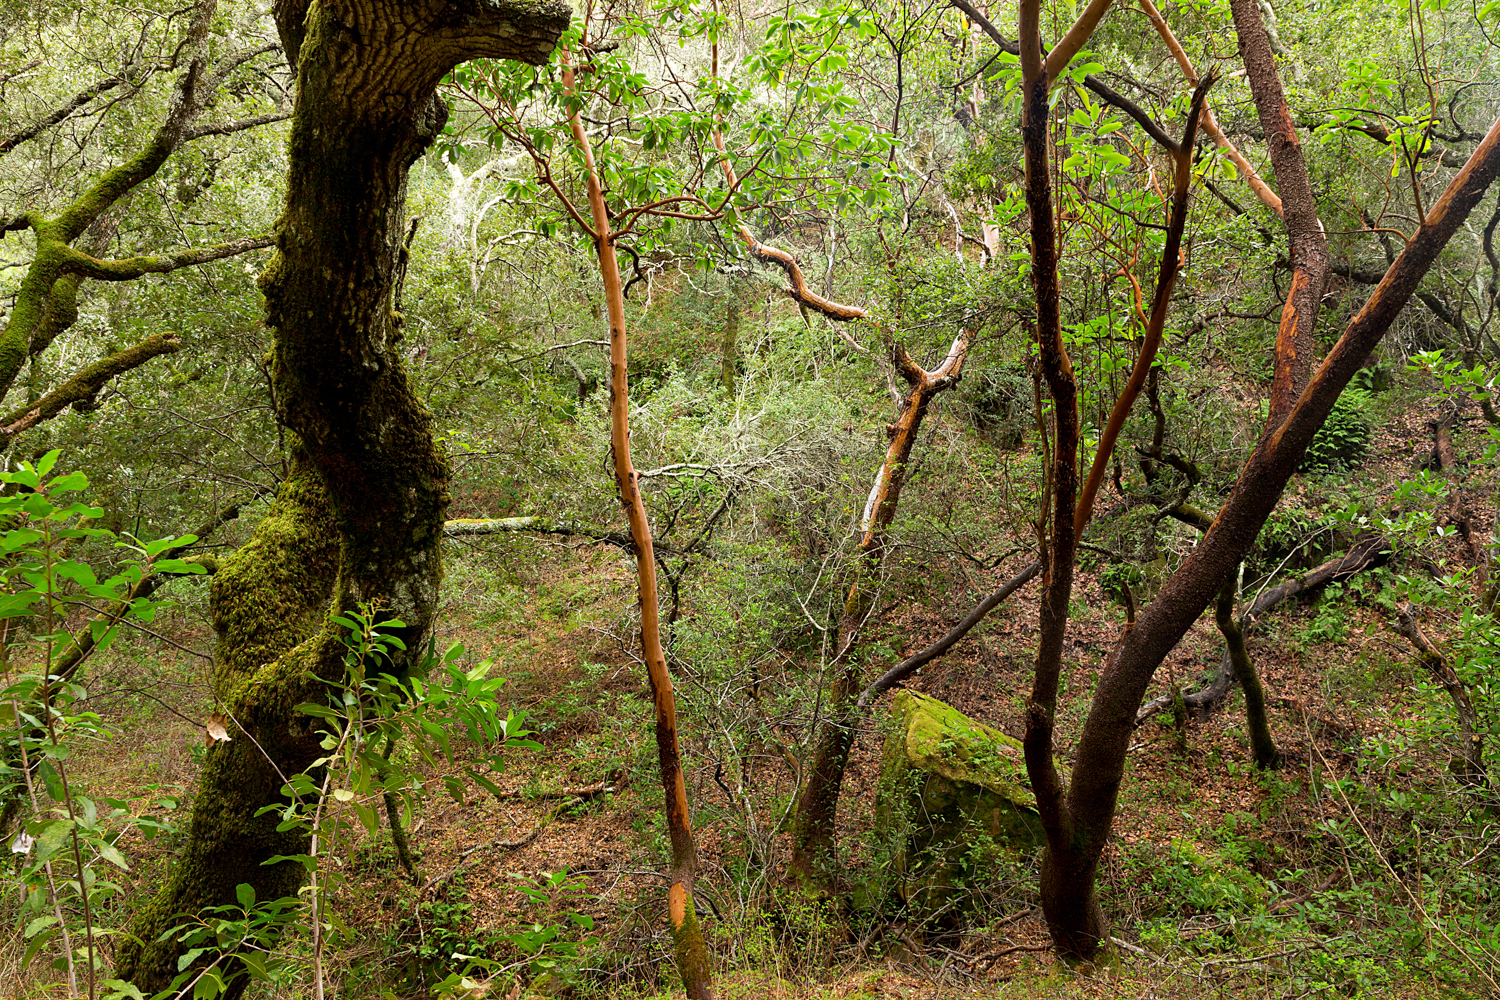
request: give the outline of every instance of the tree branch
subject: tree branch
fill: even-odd
[[[83,89],[41,117],[0,140],[0,156],[4,155],[19,145],[37,136],[50,127],[60,123],[100,94],[115,88],[127,78],[122,71],[102,79]]]
[[[209,247],[195,248],[157,256],[143,256],[114,260],[100,260],[72,248],[66,248],[61,269],[62,273],[82,275],[87,278],[108,281],[130,280],[146,274],[167,273],[183,267],[192,266],[241,254],[249,251],[274,246],[275,236],[266,235],[245,238]]]
[[[1115,90],[1095,75],[1089,74],[1084,77],[1084,85],[1107,103],[1123,111],[1139,124],[1152,139],[1167,149],[1175,151],[1176,143],[1166,131],[1140,106]],[[1009,54],[1019,56],[1019,46],[1002,35],[989,19],[967,0],[949,0],[949,5],[960,11],[981,28],[1001,50]]]
[[[859,697],[858,703],[860,710],[867,710],[878,696],[906,679],[927,663],[942,655],[966,635],[996,607],[1037,576],[1041,568],[1040,562],[1034,561],[982,601],[968,614],[939,639],[919,652],[895,665],[866,687]]]
[[[1212,72],[1195,88],[1182,139],[1174,154],[1175,166],[1174,192],[1167,239],[1163,250],[1151,313],[1137,358],[1127,384],[1116,399],[1096,450],[1093,464],[1074,513],[1075,535],[1081,536],[1091,517],[1096,496],[1119,434],[1137,398],[1144,387],[1162,338],[1172,291],[1180,266],[1180,247],[1188,213],[1194,141],[1207,93],[1216,81],[1216,75]]]
[[[156,334],[134,346],[84,368],[67,381],[35,403],[16,410],[0,420],[0,447],[7,445],[19,434],[57,415],[68,406],[93,397],[110,379],[142,365],[156,356],[173,353],[181,349],[181,342],[175,334]]]
[[[1285,420],[1307,381],[1316,353],[1314,334],[1328,271],[1329,255],[1296,128],[1292,120],[1257,0],[1230,0],[1240,50],[1281,193],[1283,223],[1290,239],[1293,276],[1278,327],[1267,433],[1274,430]]]
[[[187,129],[182,133],[182,142],[187,142],[211,135],[226,135],[290,119],[290,113],[275,113],[257,116],[232,122],[207,124]]]
[[[1220,127],[1211,108],[1205,106],[1202,127],[1238,169],[1261,202],[1279,217],[1282,213],[1282,200],[1274,193],[1239,150],[1231,143]],[[1188,57],[1166,21],[1151,0],[1141,0],[1143,10],[1173,55],[1188,82],[1196,87],[1199,79]]]

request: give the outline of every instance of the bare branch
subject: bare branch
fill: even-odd
[[[257,116],[232,122],[201,125],[185,130],[182,135],[182,141],[186,142],[212,135],[226,135],[290,119],[290,113],[276,113]]]
[[[1205,106],[1202,127],[1231,160],[1262,203],[1279,217],[1282,213],[1282,200],[1274,193],[1239,150],[1230,142],[1219,126],[1211,108]],[[1142,8],[1173,55],[1188,82],[1196,87],[1200,80],[1188,57],[1166,21],[1151,0],[1141,0]]]
[[[892,667],[865,688],[859,697],[858,703],[860,710],[867,710],[876,698],[913,674],[924,665],[945,653],[991,612],[1023,586],[1039,574],[1041,567],[1040,562],[1034,561],[982,601],[964,618],[934,643]]]

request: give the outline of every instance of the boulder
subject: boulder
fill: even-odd
[[[1027,776],[1020,742],[934,698],[911,691],[899,691],[892,703],[893,726],[886,740],[876,807],[876,829],[900,898],[918,915],[952,911],[963,887],[982,877],[1001,851],[1031,851],[1044,845],[1044,835]]]

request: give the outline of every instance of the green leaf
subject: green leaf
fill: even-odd
[[[35,918],[28,923],[22,935],[28,939],[44,929],[58,922],[56,916],[52,915],[46,915]]]
[[[123,871],[130,871],[129,865],[123,854],[112,844],[104,843],[99,846],[100,855],[111,864]]]
[[[105,1000],[148,1000],[141,990],[133,984],[117,979],[106,979],[99,982],[99,986],[109,991],[105,995]]]
[[[55,928],[39,934],[32,938],[26,948],[20,960],[19,967],[24,969],[47,943],[59,933]]]

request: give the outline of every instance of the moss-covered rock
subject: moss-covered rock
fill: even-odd
[[[900,691],[892,704],[893,726],[886,740],[877,803],[877,831],[890,858],[889,870],[896,880],[896,892],[915,912],[929,914],[958,909],[950,906],[965,886],[983,878],[1000,850],[1037,850],[1045,839],[1027,777],[1020,742],[968,717],[944,702],[915,692]]]

